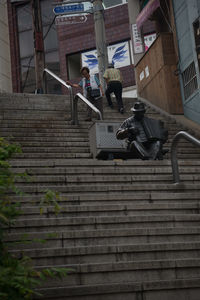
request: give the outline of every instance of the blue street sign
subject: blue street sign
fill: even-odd
[[[56,6],[53,10],[56,15],[59,14],[63,14],[72,12],[73,13],[83,12],[84,10],[84,4],[80,3],[78,4],[70,4],[66,5]]]

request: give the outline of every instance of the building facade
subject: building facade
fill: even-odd
[[[191,0],[193,1],[182,0],[178,1],[174,0],[128,0],[129,16],[131,24],[136,24],[139,34],[143,35],[143,30],[146,23],[154,20],[157,38],[145,55],[142,51],[139,54],[134,51],[134,56],[136,71],[136,78],[139,94],[170,113],[175,114],[183,114],[188,118],[200,124],[200,88],[199,90],[200,82],[200,19],[200,0]]]
[[[24,92],[33,93],[36,87],[35,74],[34,47],[33,32],[32,9],[30,0],[21,1],[19,0],[8,0],[8,14],[10,38],[10,46],[12,66],[12,74],[13,92]],[[51,1],[47,0],[40,0],[43,31],[43,40],[45,51],[45,61],[46,67],[50,69],[59,76],[60,73],[60,63],[58,47],[57,29],[54,20],[54,15]],[[59,93],[61,89],[57,83],[51,79],[49,79],[49,92]]]
[[[6,1],[1,1],[0,4],[0,92],[12,92],[11,68],[10,49],[9,37],[8,22],[7,5]]]
[[[84,21],[70,24],[69,20],[70,16],[64,19],[62,16],[62,21],[54,16],[52,2],[48,0],[40,0],[43,29],[43,34],[45,53],[45,66],[58,75],[64,80],[70,80],[77,82],[80,78],[80,67],[87,65],[93,73],[98,73],[94,23],[93,14],[86,14]],[[11,45],[13,92],[34,92],[35,88],[35,76],[33,35],[31,11],[30,1],[18,1],[13,0],[9,2],[9,18],[11,41]],[[105,20],[106,42],[110,61],[114,60],[116,68],[120,68],[123,75],[124,81],[123,85],[126,87],[135,85],[134,67],[130,29],[128,14],[127,0],[104,0],[104,14]],[[48,93],[61,93],[65,92],[56,81],[48,77]]]
[[[181,92],[183,104],[184,111],[184,115],[190,119],[200,124],[200,59],[200,0],[181,0],[177,1],[173,0],[174,15],[176,27],[176,32],[177,36],[179,57],[178,67],[178,71],[181,87]]]

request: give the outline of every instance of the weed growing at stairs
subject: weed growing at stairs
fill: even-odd
[[[61,209],[61,208],[58,203],[59,199],[60,201],[60,197],[59,193],[51,190],[46,190],[43,198],[41,200],[39,205],[40,207],[40,214],[43,214],[43,209],[45,205],[53,205],[54,209],[54,213],[57,215],[58,215]]]
[[[6,196],[6,192],[10,190],[20,195],[20,191],[15,186],[16,177],[21,176],[25,176],[25,174],[15,174],[11,171],[11,167],[8,161],[12,156],[13,154],[21,152],[21,150],[19,146],[15,144],[10,144],[2,138],[0,138],[0,300],[16,300],[31,299],[33,294],[37,294],[34,289],[44,280],[48,277],[55,277],[62,278],[67,275],[68,270],[63,268],[55,268],[39,270],[35,270],[32,266],[31,258],[25,256],[17,257],[13,256],[8,250],[7,245],[5,242],[5,228],[12,226],[20,213],[19,204],[13,204]],[[60,209],[54,198],[54,196],[58,197],[58,195],[48,191],[46,197],[41,201],[41,205],[45,203],[45,202],[50,203],[52,199],[55,208],[55,212],[58,213]]]

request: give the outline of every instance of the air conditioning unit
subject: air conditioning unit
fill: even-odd
[[[122,158],[126,156],[125,153],[127,152],[126,148],[126,144],[125,140],[117,140],[116,135],[116,133],[121,124],[121,123],[116,122],[112,122],[98,121],[91,126],[89,130],[89,136],[90,148],[91,152],[93,155],[93,157],[103,159]]]

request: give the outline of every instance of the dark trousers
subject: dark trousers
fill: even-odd
[[[158,140],[153,142],[150,142],[142,143],[135,140],[134,139],[128,147],[128,150],[135,154],[136,157],[145,160],[151,159],[149,160],[163,159],[162,154],[162,142]]]
[[[118,106],[119,111],[122,107],[123,109],[122,92],[122,85],[120,81],[112,81],[108,83],[107,88],[105,93],[107,100],[109,106],[112,106],[112,102],[110,94],[113,92],[116,98],[116,99]]]
[[[103,119],[103,101],[102,97],[100,97],[96,99],[95,99],[91,97],[90,98],[86,98],[101,112],[102,116]],[[92,110],[88,105],[87,107],[87,117],[90,118],[92,117]]]

